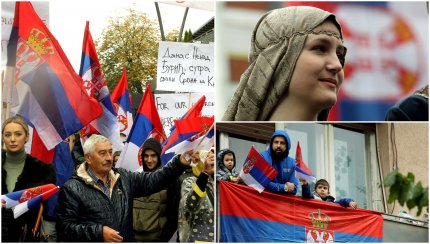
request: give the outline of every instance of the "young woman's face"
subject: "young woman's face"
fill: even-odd
[[[339,39],[334,36],[328,35],[320,32],[336,33],[340,37],[340,33],[335,24],[329,20],[327,20],[313,30],[316,34],[309,34],[299,57],[296,63],[291,80],[288,95],[301,102],[307,103],[317,109],[321,108],[321,110],[333,106],[336,102],[339,88],[343,81],[344,77],[344,71],[340,59],[345,53],[344,47]]]
[[[15,153],[22,152],[20,151],[24,150],[24,146],[28,137],[24,129],[21,125],[17,123],[11,122],[5,126],[3,133],[3,141],[8,152]]]

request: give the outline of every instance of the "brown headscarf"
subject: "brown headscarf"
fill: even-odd
[[[340,38],[342,38],[342,33],[341,28],[334,15],[326,11],[314,7],[302,6],[296,6],[272,10],[261,17],[254,29],[251,41],[251,48],[248,59],[250,64],[247,70],[242,74],[239,85],[223,117],[224,121],[259,121],[266,120],[281,98],[288,89],[294,69],[297,60],[305,43],[308,34],[312,33],[312,30],[329,18],[333,19],[341,34]],[[327,120],[329,109],[325,109],[318,115],[318,120]]]

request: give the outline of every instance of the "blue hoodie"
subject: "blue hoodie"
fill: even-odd
[[[285,189],[285,183],[290,182],[294,184],[294,192],[288,192],[288,194],[293,194],[294,196],[297,192],[298,186],[298,180],[295,175],[295,160],[287,155],[291,147],[291,143],[290,139],[288,135],[285,131],[281,130],[276,130],[273,134],[271,138],[269,148],[259,154],[274,168],[278,171],[277,175],[266,187],[266,189],[272,192],[279,192],[286,193],[284,189]],[[285,158],[278,160],[272,160],[271,152],[272,148],[272,143],[275,136],[282,136],[286,139],[287,147]]]

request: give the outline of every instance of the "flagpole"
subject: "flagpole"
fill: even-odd
[[[15,68],[9,68],[12,70],[8,72],[8,68],[6,68],[6,76],[10,76],[10,79],[6,79],[6,82],[10,82],[9,83],[7,87],[6,107],[5,120],[9,118],[10,116],[11,104],[12,88],[12,84],[14,84],[15,70]],[[2,79],[4,79],[4,75],[2,75]]]

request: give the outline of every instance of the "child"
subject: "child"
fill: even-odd
[[[229,149],[223,149],[218,153],[217,158],[217,162],[218,170],[216,174],[216,180],[221,180],[230,181],[236,183],[238,183],[239,179],[238,174],[235,170],[235,162],[236,164],[235,156],[234,152]]]
[[[315,185],[315,189],[313,193],[310,193],[310,190],[309,185],[306,181],[302,180],[301,179],[302,185],[302,196],[305,198],[311,198],[323,201],[337,203],[344,207],[350,207],[354,209],[358,208],[357,207],[357,203],[355,202],[350,198],[342,198],[336,202],[334,197],[330,195],[329,187],[329,183],[324,179],[321,179],[317,181]]]

